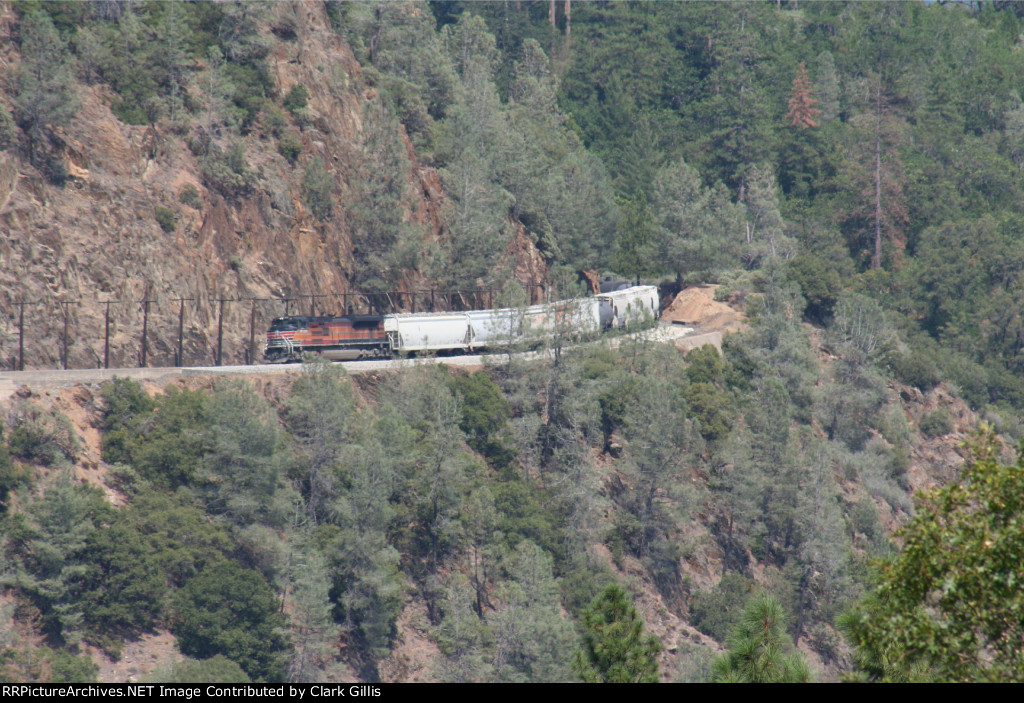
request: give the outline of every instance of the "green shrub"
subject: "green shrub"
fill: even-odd
[[[179,199],[181,203],[197,209],[201,207],[202,204],[199,191],[193,184],[186,184],[179,195]]]
[[[706,344],[701,347],[688,352],[686,356],[687,367],[685,373],[691,383],[706,383],[719,384],[725,380],[725,364],[717,349],[712,345]]]
[[[875,501],[868,497],[864,497],[849,507],[847,521],[852,532],[865,535],[873,544],[882,536],[882,530]]]
[[[731,396],[710,383],[690,383],[684,390],[684,396],[689,406],[689,414],[699,421],[701,435],[708,440],[718,440],[727,437],[732,427]]]
[[[501,390],[485,372],[479,371],[469,376],[453,376],[449,382],[449,388],[462,399],[460,427],[466,435],[467,443],[476,451],[492,462],[497,454],[507,461],[506,451],[499,438],[494,436],[499,433],[511,416],[511,410]]]
[[[108,463],[128,462],[129,458],[129,445],[138,438],[141,426],[150,418],[157,405],[156,401],[148,395],[139,383],[131,379],[115,377],[102,391],[104,406],[101,428],[103,433],[102,442],[102,457]]]
[[[834,628],[824,623],[815,623],[808,628],[806,639],[808,646],[822,658],[822,662],[827,665],[838,661],[842,650],[842,638]]]
[[[232,683],[250,683],[251,679],[244,672],[238,664],[222,655],[218,654],[208,659],[198,660],[187,658],[183,661],[174,664],[172,668],[165,672],[155,674],[144,680],[153,683],[184,684],[209,683],[225,684]]]
[[[71,422],[62,412],[46,409],[31,402],[21,409],[19,422],[10,434],[9,445],[11,453],[20,458],[49,466],[76,461],[81,446]]]
[[[59,684],[70,683],[97,683],[98,668],[89,657],[85,655],[77,656],[61,649],[52,649],[44,647],[41,651],[46,659],[50,672],[49,683]]]
[[[615,510],[612,516],[613,527],[606,535],[605,542],[617,567],[622,568],[624,558],[629,554],[635,554],[639,552],[644,538],[644,527],[634,514],[626,510]]]
[[[892,355],[889,361],[889,365],[897,379],[906,384],[916,387],[925,392],[930,391],[942,381],[938,366],[931,354],[923,351],[913,351],[907,354],[897,353]]]
[[[49,183],[57,187],[63,188],[69,176],[67,168],[60,156],[56,155],[49,155],[44,158],[42,166],[43,175]]]
[[[109,466],[104,479],[104,484],[126,496],[135,495],[145,483],[145,480],[130,464],[116,463]]]
[[[322,160],[318,157],[314,157],[306,166],[302,187],[302,199],[316,218],[320,220],[325,220],[332,214],[332,202],[333,180],[325,168]]]
[[[83,623],[87,640],[101,647],[116,659],[125,637],[134,637],[151,630],[161,621],[167,584],[149,538],[137,529],[127,511],[119,511],[111,524],[92,531],[77,556],[81,561],[75,584],[75,597],[83,610]]]
[[[950,353],[943,369],[955,386],[955,392],[968,402],[973,409],[985,406],[993,401],[991,390],[989,386],[989,375],[984,367],[968,357],[964,354]]]
[[[500,516],[499,530],[504,535],[510,548],[523,539],[529,540],[549,552],[559,564],[565,563],[568,558],[567,550],[569,541],[562,512],[552,508],[552,499],[549,493],[530,481],[513,478],[495,483],[492,488],[495,508]],[[579,602],[579,609],[585,607],[594,596],[594,592],[588,592]],[[505,473],[512,473],[515,469],[506,466]]]
[[[739,574],[726,573],[714,588],[708,591],[700,592],[693,597],[690,607],[690,621],[697,629],[722,643],[740,618],[744,606],[753,589],[753,582]]]
[[[0,150],[6,149],[14,145],[17,139],[17,130],[13,119],[10,112],[4,104],[0,102]]]
[[[278,604],[274,592],[258,572],[244,569],[231,562],[224,562],[192,578],[176,595],[174,608],[176,614],[172,631],[178,639],[179,649],[186,655],[199,659],[206,659],[221,654],[234,661],[253,679],[261,681],[282,680],[284,673],[282,655],[290,648],[283,634],[284,619],[278,611]]]
[[[283,134],[284,130],[287,125],[287,117],[284,112],[272,104],[268,104],[264,110],[262,118],[262,124],[264,132],[274,137],[279,137]]]
[[[126,438],[127,455],[125,459],[135,467],[143,478],[164,487],[174,487],[191,482],[202,457],[208,449],[211,439],[208,431],[209,419],[203,409],[208,395],[204,391],[179,390],[173,386],[159,399],[159,406],[154,416],[145,425],[145,432]]]
[[[155,217],[162,230],[167,233],[170,233],[174,231],[176,226],[176,218],[174,212],[170,209],[163,206],[157,206],[155,212]]]
[[[297,135],[289,133],[281,137],[278,144],[278,150],[280,154],[286,158],[289,162],[294,163],[302,152],[303,147],[301,141]]]
[[[0,517],[6,510],[6,503],[10,491],[29,480],[30,474],[12,461],[7,445],[4,439],[4,427],[0,421]]]
[[[271,30],[275,36],[285,41],[294,41],[297,37],[297,30],[295,16],[288,15],[280,18],[272,27]]]
[[[910,429],[901,407],[898,403],[890,403],[876,418],[875,427],[888,442],[895,448],[903,448],[907,446],[911,439]]]
[[[236,142],[229,147],[226,153],[214,144],[210,144],[206,155],[201,161],[201,168],[206,182],[226,196],[233,197],[242,195],[251,189],[255,184],[256,179],[255,174],[247,163],[244,143]]]
[[[803,316],[810,322],[823,325],[828,323],[832,316],[841,288],[840,278],[833,264],[813,254],[805,254],[796,257],[789,262],[786,271],[787,279],[798,283],[807,302]]]
[[[991,358],[986,361],[984,366],[987,378],[987,383],[990,401],[994,403],[1006,403],[1014,407],[1024,407],[1024,380],[1019,373],[1013,372],[997,359]]]
[[[308,103],[309,94],[307,88],[302,84],[297,83],[292,86],[283,101],[284,107],[294,114],[306,107]]]
[[[237,117],[242,134],[249,132],[257,117],[268,103],[266,96],[273,88],[273,82],[266,64],[261,61],[251,63],[247,65],[228,61],[223,66],[228,83],[233,86],[233,111]]]
[[[948,409],[944,408],[940,408],[932,412],[924,414],[919,421],[919,425],[920,429],[927,437],[932,438],[948,434],[953,430],[954,424],[954,420]]]

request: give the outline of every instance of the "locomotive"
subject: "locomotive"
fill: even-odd
[[[573,299],[525,307],[433,313],[402,313],[386,315],[294,316],[274,318],[267,334],[264,356],[267,363],[282,363],[301,360],[305,353],[315,353],[331,360],[348,360],[388,358],[393,355],[422,352],[471,352],[518,342],[537,342],[561,329],[570,331],[574,336],[583,336],[603,330],[657,320],[661,303],[655,286],[620,287],[590,298]]]

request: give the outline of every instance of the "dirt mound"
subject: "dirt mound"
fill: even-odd
[[[661,320],[671,322],[680,322],[706,330],[731,329],[739,327],[742,321],[742,315],[727,304],[713,300],[716,285],[701,285],[687,288],[681,291],[662,313]]]

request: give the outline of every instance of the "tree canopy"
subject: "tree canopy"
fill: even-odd
[[[850,640],[857,648],[858,668],[867,679],[883,681],[1018,681],[1024,668],[1024,536],[1024,452],[1010,465],[1002,465],[999,456],[1002,448],[992,428],[984,425],[970,445],[971,457],[959,482],[919,494],[916,518],[900,532],[904,545],[901,554],[882,566],[878,589],[843,621]]]
[[[583,639],[583,649],[577,652],[572,669],[587,683],[655,683],[659,681],[656,658],[661,648],[660,642],[654,636],[644,636],[644,624],[634,608],[626,591],[616,584],[606,588],[584,612],[583,619],[586,630]]]

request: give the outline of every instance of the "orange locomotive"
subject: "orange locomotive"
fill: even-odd
[[[349,360],[385,357],[389,355],[388,339],[383,328],[383,315],[349,315],[345,316],[288,316],[274,319],[268,332],[264,355],[267,363],[282,363],[302,360],[303,355],[308,352],[316,353],[330,360]]]

